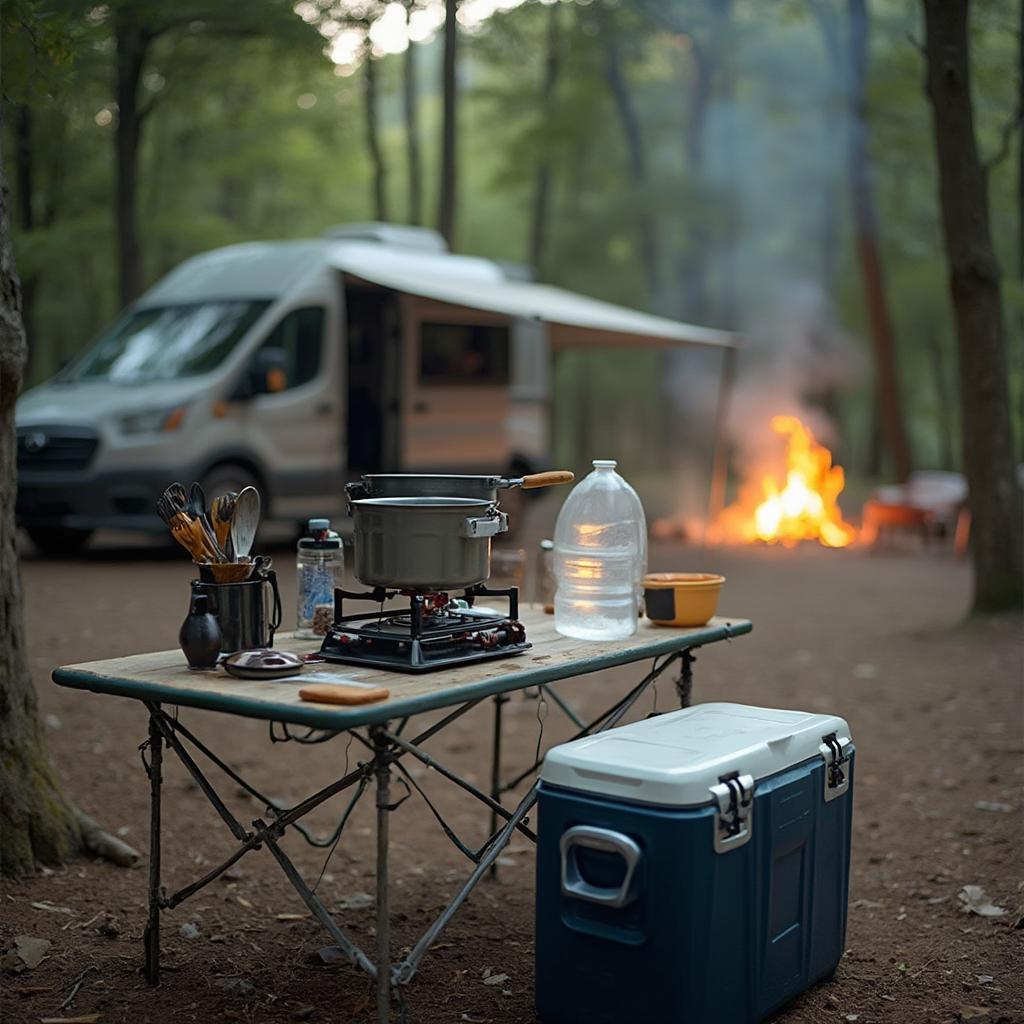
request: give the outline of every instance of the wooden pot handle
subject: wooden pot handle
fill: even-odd
[[[574,480],[574,474],[569,471],[548,471],[524,476],[520,486],[524,489],[530,489],[570,483]]]

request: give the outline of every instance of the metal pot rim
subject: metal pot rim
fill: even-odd
[[[409,496],[407,497],[389,497],[357,499],[351,502],[354,507],[395,508],[467,509],[477,511],[494,506],[494,501],[483,499],[456,497],[424,496]]]

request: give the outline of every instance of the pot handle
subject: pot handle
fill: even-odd
[[[574,481],[574,474],[570,471],[548,471],[527,475],[522,478],[520,485],[523,489],[530,489],[570,483]]]
[[[499,512],[488,517],[466,518],[463,523],[461,535],[470,538],[479,538],[490,537],[508,530],[508,518],[506,513]]]

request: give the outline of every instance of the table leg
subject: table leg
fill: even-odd
[[[686,708],[692,705],[693,663],[697,660],[691,649],[685,649],[682,653],[680,674],[676,682],[676,686],[681,708]]]
[[[490,798],[500,804],[502,791],[501,782],[502,710],[503,704],[508,702],[510,698],[503,694],[496,694],[493,699],[494,707],[492,757]],[[488,835],[492,835],[498,830],[498,813],[492,808],[490,816]],[[490,878],[497,879],[497,864],[495,860],[490,869]]]
[[[388,757],[389,748],[381,727],[371,729],[375,749],[374,772],[376,779],[377,835],[376,891],[377,972],[376,983],[377,1024],[388,1024],[390,1016],[391,979],[389,894],[388,883],[389,821],[389,785],[390,769]]]
[[[151,807],[148,896],[149,909],[147,925],[144,934],[145,962],[145,976],[149,985],[156,986],[160,980],[160,895],[161,873],[161,797],[162,775],[162,750],[163,738],[156,722],[155,714],[151,712],[149,723],[149,736]]]

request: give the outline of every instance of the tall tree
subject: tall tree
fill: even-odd
[[[613,9],[602,3],[596,7],[603,43],[605,76],[621,126],[626,146],[629,172],[635,206],[640,256],[647,285],[649,302],[656,301],[659,295],[659,250],[657,225],[649,204],[649,182],[648,159],[639,114],[624,72],[619,27],[615,22]]]
[[[49,757],[26,658],[22,614],[22,600],[16,540],[15,506],[17,480],[14,414],[27,352],[21,316],[21,294],[11,246],[8,212],[8,185],[0,152],[0,764],[0,871],[5,874],[25,874],[34,870],[36,862],[54,864],[63,861],[80,843],[80,831],[73,811],[65,801]]]
[[[539,275],[541,269],[548,224],[552,175],[552,161],[545,145],[535,173],[531,222],[527,260]],[[561,65],[560,57],[561,41],[560,22],[561,12],[559,3],[550,3],[547,12],[547,26],[543,84],[542,91],[542,111],[546,121],[551,118]]]
[[[886,294],[880,251],[880,233],[871,175],[872,171],[868,143],[867,88],[869,26],[867,0],[848,0],[850,57],[849,66],[850,132],[848,150],[848,162],[856,251],[864,290],[875,365],[876,400],[882,437],[896,477],[904,481],[911,471],[911,452],[906,429],[896,356],[896,341]]]
[[[972,519],[971,544],[975,571],[974,610],[1020,609],[1024,597],[1024,547],[1020,490],[1016,483],[1007,380],[1005,333],[999,269],[991,236],[988,197],[988,171],[979,156],[973,120],[968,33],[968,0],[924,0],[925,26],[926,93],[930,102],[939,182],[939,195],[960,366],[963,450]]]
[[[408,219],[410,224],[418,225],[422,223],[422,196],[423,190],[418,109],[417,54],[417,44],[410,39],[405,54],[403,68],[403,109],[405,124],[408,190]],[[406,3],[407,17],[415,5],[415,0]]]
[[[387,168],[380,142],[378,129],[377,80],[376,61],[372,54],[370,41],[367,36],[365,47],[363,88],[366,136],[373,172],[373,194],[375,219],[379,221],[389,221],[387,193]]]
[[[441,159],[437,224],[439,230],[450,246],[454,247],[456,223],[457,183],[457,91],[456,62],[458,38],[457,23],[457,0],[445,0],[445,14],[442,71],[443,112],[441,138]]]

